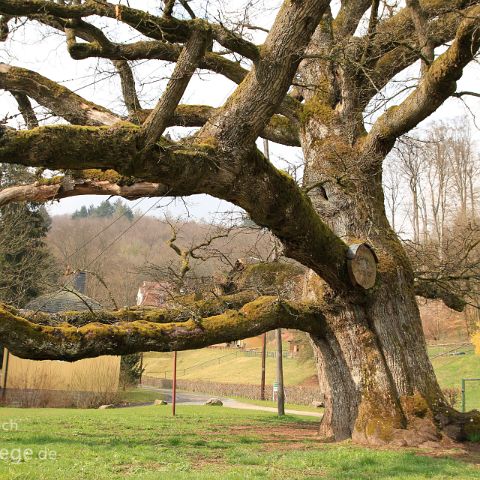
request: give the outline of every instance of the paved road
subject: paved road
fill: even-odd
[[[230,408],[271,412],[276,413],[277,409],[273,407],[260,406],[241,402],[230,398],[218,397],[214,398],[219,398],[223,403],[224,407]],[[192,405],[202,405],[211,398],[214,397],[212,395],[184,392],[177,392],[177,404]],[[140,387],[152,391],[157,391],[166,402],[171,403],[172,399],[171,389],[167,389],[144,386]],[[292,414],[305,416],[322,417],[322,413],[287,409],[284,411],[288,414]]]

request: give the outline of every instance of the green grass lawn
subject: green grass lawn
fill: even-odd
[[[240,402],[246,403],[254,405],[261,406],[277,408],[277,401],[267,400],[257,400],[247,399],[240,397],[232,396],[228,398],[236,399]],[[303,405],[293,404],[286,402],[284,407],[287,409],[310,412],[323,413],[324,408],[319,408],[308,405]]]
[[[480,356],[474,354],[472,347],[465,347],[465,355],[455,356],[448,355],[437,357],[432,359],[432,363],[436,373],[439,382],[442,388],[453,388],[461,389],[461,378],[480,378]],[[480,381],[476,382],[468,382],[466,386],[466,410],[476,409],[480,409]],[[460,397],[455,407],[460,408]]]
[[[171,418],[169,407],[144,407],[110,410],[17,409],[0,408],[0,478],[12,480],[102,480],[133,479],[137,480],[214,479],[292,479],[379,480],[458,479],[479,479],[480,467],[452,458],[432,458],[419,451],[366,449],[347,444],[320,444],[315,436],[316,420],[305,417],[288,416],[282,419],[265,412],[240,411],[213,407],[181,407],[176,418]],[[17,461],[18,452],[25,453],[28,448],[33,452],[25,461]],[[40,453],[48,459],[38,459]]]
[[[119,399],[118,398],[119,402],[123,402],[131,404],[137,404],[154,402],[157,399],[163,399],[162,394],[158,392],[146,389],[140,388],[130,388],[126,390],[120,390],[118,395]]]

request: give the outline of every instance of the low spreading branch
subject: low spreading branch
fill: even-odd
[[[123,321],[130,311],[84,313],[83,315],[93,315],[95,323],[89,323],[81,327],[71,326],[49,326],[37,324],[29,320],[29,314],[0,304],[0,333],[2,344],[14,354],[21,357],[39,360],[51,359],[71,361],[103,355],[120,355],[146,351],[176,351],[201,348],[217,343],[233,341],[258,335],[277,328],[295,328],[321,336],[323,332],[323,318],[319,309],[307,304],[280,301],[275,297],[261,297],[236,310],[227,310],[221,314],[203,318],[191,318],[185,321],[172,323],[157,323],[148,319],[158,314],[156,310],[135,311],[135,321]],[[118,318],[118,323],[108,324],[98,322],[105,316],[110,320]]]
[[[416,295],[424,298],[433,300],[437,299],[442,301],[446,306],[456,311],[460,312],[464,311],[467,303],[463,298],[447,289],[443,288],[435,281],[431,281],[419,279],[415,281],[414,287]]]
[[[84,168],[114,169],[121,177],[132,177],[138,181],[160,183],[168,187],[168,195],[179,196],[206,193],[231,202],[245,209],[256,224],[269,228],[285,244],[286,254],[321,273],[324,279],[333,287],[342,290],[350,286],[346,265],[347,246],[318,216],[309,198],[293,178],[278,170],[255,148],[249,151],[238,161],[234,161],[230,155],[208,145],[190,145],[174,144],[162,138],[157,152],[151,152],[146,157],[139,152],[136,141],[138,129],[128,125],[109,127],[52,126],[38,128],[31,131],[0,130],[0,162],[11,163],[14,158],[16,163],[49,168],[55,170],[64,169],[75,170],[80,166]]]

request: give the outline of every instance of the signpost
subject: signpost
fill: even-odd
[[[279,390],[279,386],[278,382],[275,381],[273,384],[272,401],[275,401],[276,397],[276,393],[277,395]]]

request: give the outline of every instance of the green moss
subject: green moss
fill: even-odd
[[[327,126],[331,126],[334,121],[335,112],[329,105],[324,102],[320,100],[315,96],[310,100],[305,103],[302,110],[300,114],[300,122],[304,125],[312,118],[318,119],[323,125]]]
[[[248,265],[244,269],[235,280],[236,287],[241,290],[247,288],[258,289],[262,291],[284,290],[287,283],[296,282],[295,277],[301,276],[305,273],[305,269],[297,264],[281,262],[270,262],[268,263],[260,263]]]
[[[470,421],[465,424],[464,430],[466,438],[470,441],[480,441],[480,414],[476,413],[471,417]]]
[[[416,392],[414,395],[401,397],[400,401],[401,401],[402,408],[407,418],[415,417],[420,418],[431,417],[432,413],[430,408],[426,400],[420,393]]]
[[[298,136],[298,130],[296,126],[287,118],[281,115],[273,115],[269,122],[268,127],[275,130],[279,130],[285,132],[287,132],[293,136]]]
[[[87,169],[80,172],[81,177],[99,181],[107,181],[112,183],[116,183],[120,181],[122,177],[119,173],[114,170],[110,169],[105,170],[95,169]]]
[[[57,175],[52,177],[46,178],[43,177],[38,179],[37,182],[38,185],[46,185],[44,186],[53,185],[57,185],[63,182],[64,176],[62,175]]]

